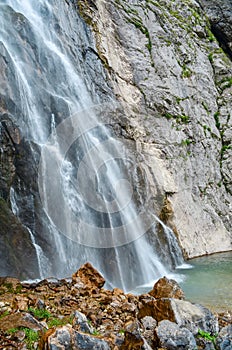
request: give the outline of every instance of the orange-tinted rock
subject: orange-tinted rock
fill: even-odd
[[[141,305],[139,310],[138,317],[140,319],[146,316],[150,316],[152,317],[158,322],[165,319],[175,322],[175,316],[172,307],[171,303],[171,299],[165,298],[164,299],[152,300],[147,300],[149,301],[144,300]]]
[[[101,275],[90,263],[85,263],[87,264],[82,265],[78,271],[74,274],[72,276],[72,281],[75,285],[75,283],[80,283],[80,281],[87,287],[91,290],[96,289],[103,287],[105,280]]]
[[[163,298],[167,298],[184,299],[184,294],[182,290],[176,281],[171,279],[167,279],[166,277],[163,277],[156,282],[153,288],[149,293],[152,296],[157,299]]]
[[[23,311],[27,311],[28,309],[29,299],[27,297],[19,296],[15,296],[13,303],[14,310],[15,309]]]
[[[37,331],[43,329],[42,325],[31,315],[27,313],[15,313],[4,317],[0,319],[0,329],[4,331],[15,328],[24,327]]]

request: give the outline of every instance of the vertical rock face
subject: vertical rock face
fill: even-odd
[[[135,0],[125,1],[79,0],[77,9],[74,1],[59,2],[71,26],[65,27],[62,40],[65,46],[73,49],[72,59],[79,62],[78,68],[95,102],[118,101],[122,105],[123,113],[112,116],[110,121],[115,127],[115,131],[128,148],[133,150],[143,178],[143,194],[152,210],[173,228],[187,257],[232,249],[231,224],[231,126],[232,96],[231,29],[231,4],[223,0],[219,8],[216,1],[199,0],[171,1]],[[21,105],[21,92],[13,62],[5,46],[1,43],[0,65],[1,69],[0,100],[0,215],[5,215],[0,224],[2,254],[9,251],[13,254],[7,269],[1,264],[0,273],[13,271],[19,277],[18,266],[31,254],[31,269],[36,271],[36,255],[28,234],[20,221],[33,230],[37,236],[37,241],[53,264],[57,259],[55,248],[50,238],[45,234],[48,224],[39,202],[37,184],[37,170],[40,148],[28,135],[28,121]],[[46,138],[50,134],[52,126],[51,115],[55,113],[58,125],[62,115],[68,115],[68,108],[65,102],[54,100],[52,94],[44,93],[44,86],[48,86],[51,79],[56,86],[63,83],[48,70],[46,83],[36,78],[39,70],[48,64],[48,57],[38,54],[34,47],[35,37],[26,18],[5,6],[6,16],[11,24],[9,31],[11,37],[15,36],[18,43],[27,47],[27,54],[24,58],[25,63],[34,57],[40,60],[31,75],[31,82],[40,98],[40,107],[46,126]],[[16,245],[12,251],[10,242],[20,225],[22,247]],[[13,207],[15,198],[20,205],[20,213]],[[52,274],[52,267],[47,263],[48,274]],[[21,221],[14,219],[10,207]],[[54,21],[58,10],[54,7]],[[221,48],[213,34],[221,41]],[[12,185],[18,193],[12,194]]]
[[[80,13],[94,32],[98,55],[108,72],[108,78],[112,83],[115,95],[124,107],[124,117],[116,119],[126,142],[136,148],[138,156],[143,159],[143,169],[149,184],[150,205],[176,232],[186,256],[190,257],[220,251],[232,249],[231,224],[231,115],[232,107],[231,90],[232,65],[228,56],[230,44],[230,32],[231,5],[216,6],[216,2],[201,1],[208,13],[212,14],[212,21],[218,17],[224,25],[221,36],[226,40],[227,54],[222,49],[214,35],[204,11],[198,2],[191,0],[171,2],[167,0],[159,1],[126,1],[122,0],[105,2],[98,0],[92,2],[78,1]],[[212,30],[217,35],[213,25]]]
[[[209,19],[211,25],[212,31],[218,40],[225,52],[232,58],[232,32],[231,28],[232,22],[232,5],[230,0],[223,0],[219,2],[214,0],[211,1],[207,0],[199,0],[199,2],[202,6],[206,13]]]

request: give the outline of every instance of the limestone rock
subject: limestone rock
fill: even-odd
[[[222,328],[219,333],[216,341],[218,349],[221,350],[232,350],[232,326],[231,324],[227,326]]]
[[[149,316],[144,316],[140,321],[143,326],[143,330],[144,329],[142,333],[143,337],[144,337],[151,348],[155,347],[154,346],[154,335],[155,329],[157,325],[157,322],[153,317]]]
[[[193,335],[189,330],[185,328],[181,328],[176,324],[167,320],[166,320],[159,322],[158,326],[156,329],[156,336],[158,344],[161,347],[172,350],[178,349],[185,350],[193,350],[197,348],[195,339]]]
[[[219,328],[218,324],[218,320],[216,316],[214,316],[210,310],[200,305],[194,304],[187,301],[172,299],[171,302],[171,307],[173,311],[174,315],[175,321],[180,327],[185,327],[191,331],[195,335],[197,334],[199,329],[200,329],[211,334],[215,334],[218,333]]]
[[[220,6],[218,6],[218,2],[215,0],[199,0],[205,10],[210,21],[212,30],[215,35],[225,51],[229,54],[232,59],[232,33],[231,29],[232,23],[232,19],[231,2],[228,0],[220,0]]]
[[[28,313],[15,313],[6,316],[0,319],[0,329],[4,331],[6,331],[13,328],[24,327],[37,331],[43,329],[43,327],[33,316]]]
[[[138,316],[139,320],[145,316],[151,316],[157,321],[168,320],[177,323],[179,327],[184,327],[188,329],[195,335],[198,333],[198,329],[201,329],[212,334],[216,334],[219,328],[218,323],[217,317],[212,314],[210,310],[200,305],[193,304],[187,301],[175,299],[165,298],[154,300],[144,300],[139,310]]]
[[[155,300],[156,299],[146,300],[142,301],[142,305],[140,306],[138,314],[138,318],[141,319],[145,317],[146,316],[150,316],[154,318],[158,322],[165,319],[175,322],[175,315],[172,307],[171,300],[172,299],[164,298],[163,299],[159,299]]]
[[[104,286],[105,280],[101,275],[90,263],[85,263],[87,264],[82,265],[76,273],[72,275],[72,280],[73,284],[77,283],[81,281],[83,284],[85,286],[91,290],[94,289],[98,289]]]
[[[156,299],[165,298],[171,298],[180,299],[184,299],[184,294],[183,292],[176,281],[171,279],[167,279],[166,277],[163,277],[156,282],[153,288],[149,293],[151,295]]]
[[[88,333],[92,334],[94,331],[93,327],[90,325],[89,324],[86,316],[82,313],[78,311],[75,311],[74,313],[73,326],[82,332]]]
[[[133,322],[128,325],[127,325],[125,333],[124,341],[121,347],[120,346],[120,350],[140,350],[141,348],[144,344],[144,340],[142,336],[140,330],[139,325],[137,322]]]
[[[75,331],[69,326],[64,326],[57,329],[52,334],[48,336],[47,341],[47,345],[45,346],[47,350],[55,350],[53,349],[60,350],[66,349],[89,350],[111,350],[108,344],[106,341],[99,338]]]

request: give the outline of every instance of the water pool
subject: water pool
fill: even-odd
[[[204,305],[214,311],[219,311],[232,310],[232,252],[228,252],[226,253],[222,253],[196,258],[189,261],[189,263],[194,267],[190,269],[183,269],[179,268],[178,272],[184,276],[184,280],[179,283],[185,294],[187,300]]]

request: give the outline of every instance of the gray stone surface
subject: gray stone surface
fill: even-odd
[[[228,326],[222,328],[219,333],[217,339],[217,343],[218,349],[223,350],[232,350],[232,325],[228,325]]]
[[[156,336],[157,336],[160,347],[164,347],[163,348],[172,350],[177,349],[188,350],[192,350],[196,349],[196,342],[193,335],[189,330],[185,328],[181,328],[176,324],[167,320],[166,320],[159,322],[158,326],[156,329]]]
[[[185,255],[189,257],[231,249],[231,113],[232,107],[230,78],[232,73],[232,63],[220,47],[212,32],[204,11],[196,1],[138,1],[110,1],[105,4],[101,0],[97,0],[94,7],[81,6],[83,18],[87,13],[92,20],[88,22],[93,30],[99,55],[104,61],[115,94],[124,108],[124,115],[115,118],[126,144],[137,151],[137,159],[141,159],[141,168],[145,175],[149,190],[145,188],[147,198],[157,214],[164,213],[162,217],[177,233]]]
[[[175,299],[171,299],[171,305],[176,323],[180,326],[188,329],[195,335],[197,334],[199,329],[200,329],[211,334],[217,334],[219,329],[218,321],[216,316],[212,314],[210,310],[206,308],[201,305],[193,304],[189,302]]]

